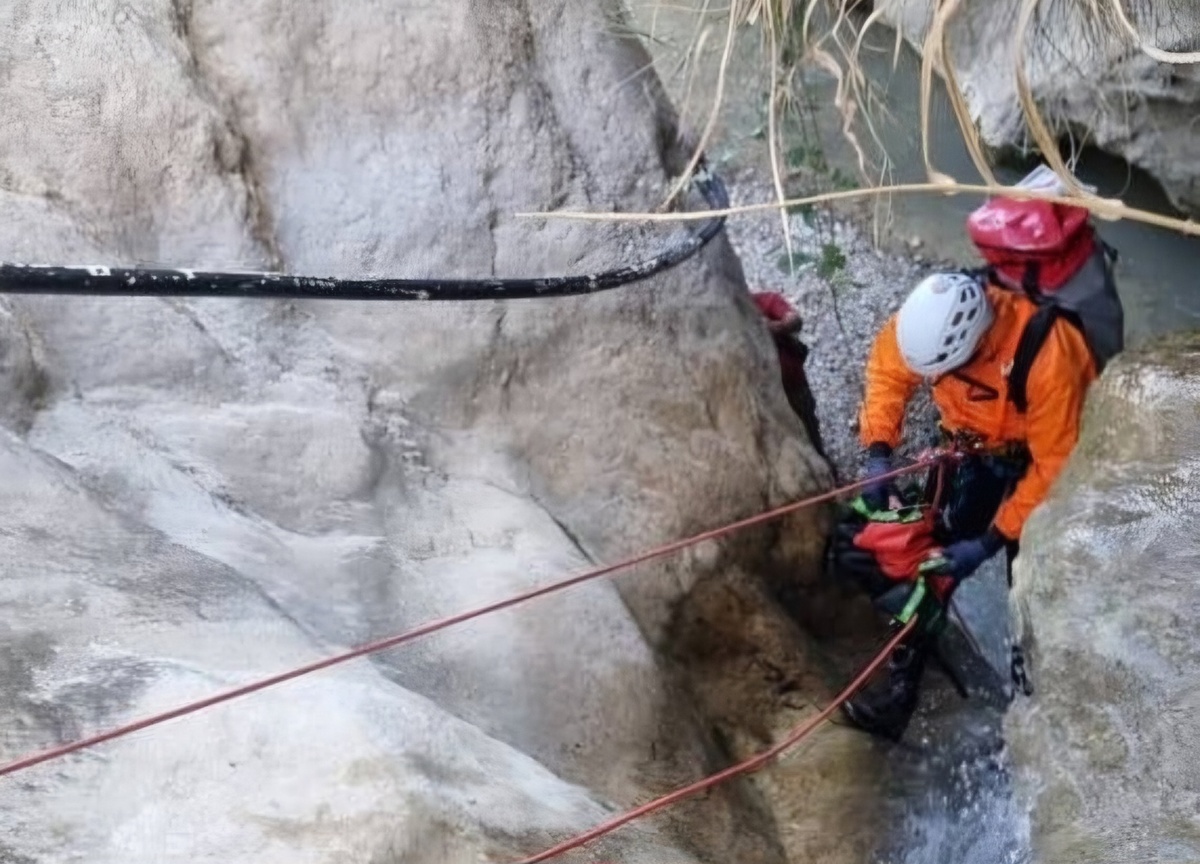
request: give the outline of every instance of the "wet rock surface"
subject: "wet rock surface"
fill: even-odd
[[[1005,723],[1024,803],[1031,811],[1033,852],[1037,861],[1186,861],[1200,858],[1200,782],[1195,755],[1200,739],[1196,718],[1200,651],[1194,636],[1200,612],[1194,479],[1200,466],[1200,336],[1186,335],[1167,339],[1116,359],[1090,396],[1082,438],[1051,499],[1028,523],[1030,554],[1020,556],[1015,574],[1014,610],[1036,693],[1031,700],[1017,700]]]

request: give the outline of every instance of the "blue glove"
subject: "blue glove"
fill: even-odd
[[[865,464],[864,480],[869,480],[888,473],[893,470],[891,458],[891,449],[888,445],[881,443],[874,443],[868,450],[868,457]],[[861,496],[870,510],[875,511],[881,511],[887,509],[891,484],[890,480],[886,480],[864,487]]]
[[[1005,543],[1003,537],[990,527],[982,536],[954,543],[944,548],[942,552],[943,565],[938,568],[939,572],[951,576],[956,582],[960,582],[970,576],[986,561],[999,551]]]

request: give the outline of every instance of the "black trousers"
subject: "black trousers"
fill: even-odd
[[[978,536],[985,532],[992,523],[998,511],[1028,467],[1028,459],[1020,456],[1015,457],[972,454],[955,463],[943,464],[932,472],[926,487],[927,501],[936,494],[940,471],[943,497],[942,513],[936,533],[938,541],[944,545]],[[1007,578],[1010,588],[1012,584],[1012,564],[1019,551],[1019,541],[1011,541],[1006,544]]]
[[[1019,454],[1015,457],[969,456],[960,463],[946,467],[947,476],[943,479],[945,499],[939,541],[945,543],[977,536],[988,528],[1000,507],[1029,467],[1028,454]],[[1020,691],[1029,696],[1033,691],[1025,666],[1024,654],[1020,646],[1014,642],[1011,647],[1011,675],[1015,692]],[[1019,553],[1019,542],[1012,541],[1006,544],[1007,583],[1010,590],[1013,583],[1013,561]],[[929,481],[937,482],[934,475]]]

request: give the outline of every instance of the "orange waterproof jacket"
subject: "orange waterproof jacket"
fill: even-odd
[[[1017,540],[1028,515],[1045,498],[1076,443],[1086,390],[1096,376],[1095,365],[1082,333],[1064,319],[1056,321],[1030,370],[1027,385],[1028,410],[1023,416],[1007,398],[1007,379],[1023,329],[1038,307],[1022,295],[990,285],[986,288],[996,316],[971,362],[933,382],[932,396],[947,431],[975,433],[986,444],[1024,443],[1033,458],[1028,470],[996,515],[993,527],[1008,540]],[[923,378],[910,370],[902,359],[896,336],[896,315],[892,316],[878,334],[867,362],[865,396],[860,413],[860,439],[864,447],[878,441],[894,447],[899,445],[906,405]]]

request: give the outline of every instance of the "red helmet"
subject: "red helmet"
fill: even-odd
[[[1088,209],[1037,199],[1018,199],[999,197],[988,200],[967,218],[968,233],[983,257],[1003,277],[1016,286],[1053,292],[1063,285],[1082,266],[1094,249],[1095,237]],[[1065,192],[1056,175],[1045,166],[1041,166],[1016,186],[1060,194]]]

